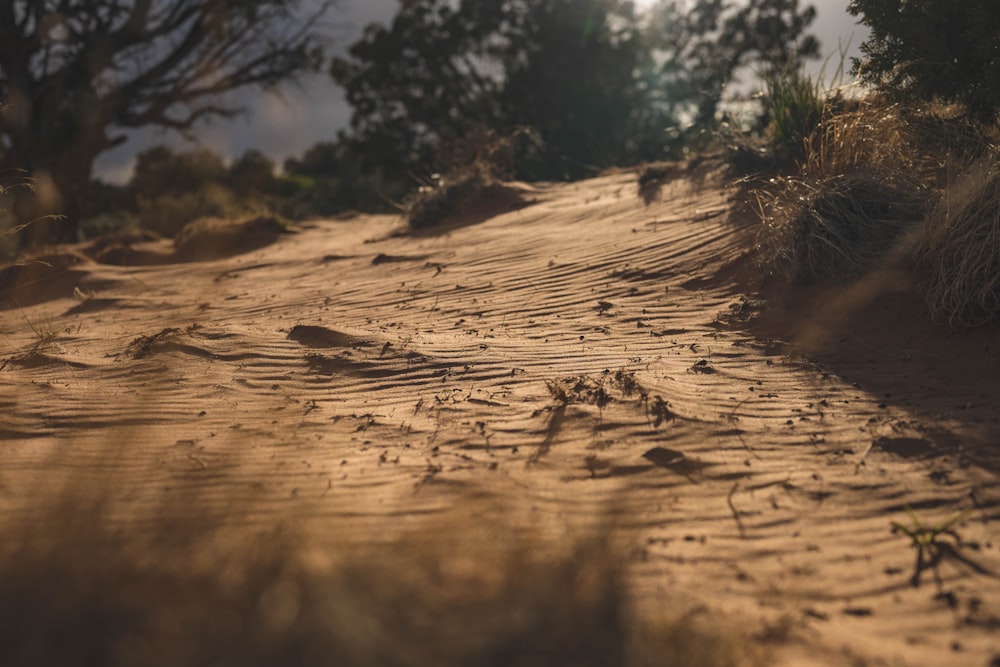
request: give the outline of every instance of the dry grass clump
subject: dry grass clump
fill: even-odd
[[[937,163],[921,154],[918,133],[897,106],[886,106],[873,100],[859,103],[857,107],[824,120],[807,141],[805,157],[796,176],[772,178],[756,195],[763,223],[757,239],[761,265],[768,274],[777,274],[801,283],[856,277],[872,269],[903,234],[921,221],[933,197]]]
[[[923,281],[926,300],[934,318],[953,326],[968,327],[1000,321],[1000,161],[996,153],[990,158],[980,160],[956,179],[945,191],[940,201],[930,214],[913,255]]]
[[[900,237],[922,219],[927,197],[920,189],[909,188],[870,173],[856,172],[813,181],[802,179],[784,179],[777,194],[768,203],[764,225],[758,235],[758,242],[767,255],[765,260],[768,272],[779,274],[803,284],[856,277],[868,272],[885,256]]]
[[[485,128],[477,128],[462,137],[445,141],[439,148],[438,163],[446,166],[443,175],[436,175],[404,200],[402,210],[411,228],[415,230],[429,228],[449,219],[461,216],[475,222],[523,206],[525,202],[520,192],[506,184],[513,176],[515,159],[520,145],[539,141],[528,128],[519,129],[508,135],[498,135],[495,131]]]
[[[264,247],[273,243],[282,235],[289,233],[289,223],[276,215],[264,214],[233,220],[221,218],[201,218],[186,225],[177,235],[174,241],[175,255],[180,259],[192,261],[223,258]]]
[[[682,665],[694,667],[747,664],[748,651],[703,614],[676,615],[648,620],[637,617],[628,602],[622,561],[603,538],[564,543],[516,534],[495,522],[475,519],[421,527],[420,531],[361,549],[315,547],[286,516],[287,524],[249,535],[233,526],[241,518],[238,504],[224,518],[210,519],[195,496],[155,508],[147,518],[76,490],[54,508],[17,520],[7,512],[0,558],[0,664],[16,667],[59,665],[91,666],[276,665],[395,667],[535,666]],[[337,543],[337,536],[327,534],[324,543]]]
[[[404,201],[403,209],[411,229],[424,229],[437,225],[446,220],[460,216],[469,216],[477,220],[522,206],[523,198],[517,190],[495,179],[488,168],[475,164],[469,168],[456,171],[443,176],[438,176],[428,185],[422,186]]]

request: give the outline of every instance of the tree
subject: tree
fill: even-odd
[[[246,151],[229,166],[229,182],[234,191],[239,195],[244,196],[258,197],[272,193],[275,187],[274,162],[258,150],[252,149]]]
[[[662,117],[651,120],[644,90],[637,73],[648,67],[649,52],[642,48],[640,25],[632,3],[622,0],[464,0],[456,5],[446,0],[411,0],[403,3],[390,27],[371,26],[349,52],[351,58],[334,61],[333,76],[343,86],[353,110],[352,133],[386,163],[397,161],[403,174],[417,170],[432,171],[441,166],[434,163],[441,146],[464,139],[483,127],[504,135],[526,125],[541,137],[542,149],[522,177],[559,178],[590,173],[591,167],[626,159],[639,137],[661,129],[671,119]]]
[[[346,99],[352,108],[351,133],[353,140],[366,145],[367,161],[402,179],[416,166],[432,163],[435,147],[446,137],[460,136],[477,124],[493,125],[497,120],[494,105],[497,86],[496,76],[489,73],[490,67],[496,67],[489,54],[488,40],[496,35],[500,23],[495,15],[487,22],[488,10],[497,11],[498,1],[464,2],[456,10],[449,0],[401,1],[401,6],[389,27],[374,24],[367,27],[361,39],[349,48],[349,58],[336,58],[331,67],[331,75],[345,89]]]
[[[870,83],[878,84],[889,91],[923,100],[939,100],[964,103],[974,117],[989,122],[1000,116],[1000,3],[995,0],[966,0],[957,3],[947,0],[851,0],[848,10],[870,28],[870,36],[860,47],[866,58],[854,61],[854,72]]]
[[[323,38],[315,23],[334,0],[324,0],[307,21],[296,20],[302,0],[3,0],[0,4],[0,99],[7,103],[0,115],[0,169],[22,168],[53,185],[69,223],[59,227],[33,226],[35,240],[74,237],[76,202],[90,179],[94,158],[126,141],[125,130],[153,125],[186,133],[201,119],[231,118],[242,111],[225,100],[225,93],[248,86],[272,87],[319,65]],[[19,207],[20,218],[35,215],[24,199]]]
[[[788,67],[816,54],[819,43],[805,32],[816,13],[811,7],[800,8],[798,0],[662,0],[647,13],[638,13],[630,0],[404,0],[391,26],[370,26],[345,58],[335,61],[331,74],[345,89],[348,102],[353,107],[352,134],[376,163],[401,176],[442,170],[441,148],[455,142],[466,142],[484,126],[503,136],[527,126],[542,140],[516,161],[517,177],[533,179],[577,178],[605,167],[664,157],[668,145],[667,130],[687,117],[711,125],[726,85],[742,68]]]
[[[514,4],[504,18],[502,38],[495,52],[505,71],[498,99],[507,127],[528,126],[543,140],[542,150],[519,169],[528,178],[576,178],[594,174],[607,166],[660,157],[664,129],[675,122],[672,108],[653,106],[650,88],[639,74],[650,71],[654,64],[640,20],[631,2],[616,0],[539,0]]]
[[[226,175],[226,168],[220,156],[206,149],[197,149],[178,153],[166,146],[159,145],[146,150],[138,154],[129,187],[135,196],[150,199],[165,196],[174,197],[198,191],[210,184],[222,184]]]
[[[800,7],[799,0],[747,0],[743,2],[728,2],[724,0],[662,0],[652,8],[651,33],[657,37],[654,47],[663,54],[663,91],[678,103],[688,105],[695,126],[705,128],[713,125],[727,86],[744,70],[753,70],[765,77],[774,72],[795,71],[808,59],[818,57],[819,41],[806,31],[817,16],[813,6]]]

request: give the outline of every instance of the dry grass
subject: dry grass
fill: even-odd
[[[921,276],[928,305],[934,318],[955,327],[969,327],[1000,321],[1000,162],[995,154],[977,162],[953,181],[945,190],[941,200],[929,215],[913,255]]]
[[[519,666],[681,665],[698,667],[749,664],[752,651],[722,631],[708,614],[674,612],[651,619],[638,617],[628,602],[623,560],[605,537],[558,542],[507,531],[501,522],[470,519],[422,526],[418,530],[364,549],[317,548],[296,528],[293,515],[278,527],[249,534],[237,528],[253,511],[238,504],[218,520],[207,516],[195,493],[138,518],[136,510],[114,506],[101,492],[89,493],[80,482],[70,482],[71,490],[52,508],[15,519],[7,512],[0,562],[0,664],[14,666],[212,665]],[[325,534],[325,544],[338,543],[338,535]]]
[[[882,262],[905,233],[919,225],[937,197],[943,166],[954,158],[926,151],[931,136],[953,127],[932,114],[915,114],[895,105],[887,105],[876,97],[853,103],[848,110],[825,119],[806,142],[806,153],[797,176],[775,178],[755,193],[763,223],[757,240],[760,262],[765,272],[803,283],[847,279],[863,275]],[[971,145],[955,148],[961,153],[971,150]]]
[[[411,229],[417,230],[430,228],[450,220],[461,220],[468,225],[522,207],[526,203],[521,193],[517,189],[498,181],[475,167],[468,170],[453,173],[435,180],[431,185],[423,186],[404,202],[404,211]]]
[[[766,272],[802,283],[857,278],[886,263],[915,269],[930,312],[935,319],[955,327],[970,327],[1000,321],[1000,173],[997,128],[978,125],[951,106],[913,109],[887,104],[875,96],[859,101],[855,108],[825,120],[808,140],[806,156],[796,176],[776,178],[755,194],[763,223],[758,235],[759,261]]]
[[[907,188],[874,174],[860,172],[829,177],[821,180],[782,179],[778,190],[764,205],[766,212],[758,240],[767,271],[803,284],[857,277],[871,270],[883,259],[900,237],[922,219],[927,196],[921,189]]]

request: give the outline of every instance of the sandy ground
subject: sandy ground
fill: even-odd
[[[999,397],[996,332],[953,333],[928,323],[906,276],[886,275],[860,286],[762,295],[748,276],[754,222],[722,174],[708,171],[670,181],[648,207],[637,195],[635,174],[620,174],[569,185],[518,186],[529,205],[491,217],[469,215],[439,230],[409,234],[394,216],[301,223],[290,235],[258,230],[236,246],[223,233],[203,254],[179,253],[165,240],[96,251],[86,246],[64,249],[44,266],[5,271],[0,316],[0,504],[6,521],[30,513],[58,473],[107,481],[109,492],[137,507],[194,488],[208,513],[251,498],[254,511],[235,520],[261,523],[291,513],[310,530],[336,524],[336,540],[372,544],[426,521],[446,522],[460,511],[558,535],[601,525],[620,541],[637,605],[669,599],[738,624],[780,664],[859,665],[990,665],[1000,659]],[[907,506],[928,526],[970,509],[939,552],[940,562],[914,579],[917,552],[891,522],[908,523]]]

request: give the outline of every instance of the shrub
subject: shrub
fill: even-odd
[[[921,221],[927,199],[923,192],[872,172],[855,172],[813,181],[788,179],[780,195],[772,202],[759,242],[766,251],[769,269],[800,283],[854,278],[868,272],[883,258],[902,234]]]
[[[261,197],[274,192],[276,188],[276,179],[274,173],[275,166],[273,161],[258,150],[252,149],[245,152],[231,164],[228,171],[229,183],[235,192],[243,196],[252,196]]]
[[[489,130],[480,130],[472,133],[462,141],[457,141],[441,147],[440,163],[450,165],[447,174],[433,176],[428,184],[421,186],[404,200],[403,209],[411,228],[417,229],[429,227],[457,214],[470,212],[462,210],[478,202],[482,209],[494,214],[520,206],[523,202],[519,192],[503,184],[503,180],[511,178],[515,170],[514,163],[519,154],[518,149],[523,142],[534,143],[536,138],[530,130],[522,128],[504,137]]]
[[[467,217],[466,222],[476,222],[491,216],[520,207],[524,204],[523,196],[517,190],[496,180],[480,168],[474,167],[469,169],[454,172],[441,177],[436,177],[432,183],[421,187],[404,201],[404,212],[411,228],[420,229],[431,227],[453,217],[461,215]]]
[[[973,326],[1000,321],[1000,161],[996,155],[976,163],[952,183],[927,219],[926,226],[914,252],[914,260],[923,279],[923,287],[928,305],[934,318],[953,326]]]
[[[906,231],[921,221],[934,196],[936,160],[919,151],[920,139],[914,125],[905,119],[899,107],[873,100],[858,102],[858,108],[826,118],[803,144],[806,151],[798,176],[776,178],[756,194],[763,222],[757,241],[761,264],[767,273],[780,275],[800,283],[851,278],[870,270]]]
[[[210,150],[200,149],[177,153],[165,146],[156,146],[138,154],[134,172],[129,184],[130,188],[136,196],[150,199],[165,195],[176,196],[199,191],[209,184],[222,184],[226,177],[226,168],[221,158]]]
[[[174,237],[188,224],[203,217],[228,217],[239,211],[232,193],[220,186],[209,185],[197,192],[186,193],[178,196],[160,196],[150,199],[139,197],[138,202],[138,215],[141,226],[163,236]]]
[[[923,100],[938,99],[963,103],[976,118],[989,121],[996,119],[1000,108],[1000,41],[1000,2],[992,0],[852,0],[848,10],[871,29],[870,37],[860,47],[867,58],[855,62],[854,70],[866,82],[879,84],[886,90]]]

